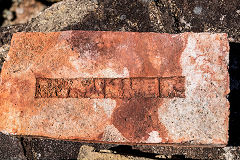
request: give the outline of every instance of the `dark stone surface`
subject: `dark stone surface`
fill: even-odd
[[[4,44],[9,43],[12,33],[19,31],[37,31],[44,32],[70,30],[104,30],[119,31],[154,32],[180,33],[183,32],[224,32],[229,34],[229,40],[233,42],[240,42],[240,27],[239,23],[240,19],[240,1],[236,0],[212,1],[202,0],[204,1],[196,0],[198,1],[186,0],[173,1],[163,0],[131,0],[133,1],[123,0],[120,1],[116,0],[112,1],[106,0],[98,1],[100,0],[77,0],[79,1],[72,0],[57,3],[48,8],[37,17],[31,20],[29,23],[16,26],[6,27],[0,28],[0,35],[1,39],[0,47]]]
[[[101,150],[109,150],[114,151],[114,153],[133,156],[138,157],[152,158],[158,155],[164,155],[167,157],[172,157],[172,159],[176,158],[197,159],[228,159],[226,158],[239,159],[240,157],[240,147],[231,147],[197,146],[189,146],[167,145],[127,145],[109,144],[93,143],[70,141],[59,140],[55,140],[44,138],[23,137],[21,140],[24,147],[25,147],[25,154],[28,159],[51,159],[55,160],[60,159],[77,159],[78,154],[79,150],[82,145],[86,145],[94,147],[96,152],[98,152]],[[28,146],[31,148],[26,148]]]
[[[14,33],[24,31],[24,26],[25,28],[26,24],[21,24],[23,25],[17,25],[5,27],[0,27],[0,47],[1,47],[5,44],[10,44],[13,32]]]
[[[240,18],[240,0],[226,0],[220,1],[214,0],[210,1],[206,0],[194,0],[196,1],[188,0],[169,1],[165,0],[157,0],[157,4],[159,8],[162,12],[171,16],[174,20],[173,26],[174,26],[178,29],[174,32],[213,32],[218,33],[222,32],[224,33],[228,33],[230,41],[235,42],[240,42],[240,24],[239,26]]]
[[[0,132],[0,158],[1,160],[8,159],[13,159],[11,160],[18,159],[26,159],[25,155],[24,154],[24,149],[22,147],[21,140],[15,137],[6,135]]]
[[[71,24],[61,30],[93,30],[114,31],[138,31],[145,32],[154,31],[153,26],[155,25],[151,21],[149,16],[148,5],[136,0],[131,1],[127,0],[115,1],[110,1],[102,0],[104,1],[99,1],[98,5],[99,5],[95,12],[91,12],[83,18],[83,20],[81,23]]]
[[[25,147],[29,147],[29,149],[26,148],[26,155],[28,158],[29,159],[50,159],[54,160],[63,159],[76,159],[78,155],[79,150],[82,144],[78,142],[64,141],[53,140],[49,139],[41,138],[37,138],[25,137],[24,139],[23,137],[23,142],[25,145]]]
[[[210,32],[224,32],[229,34],[229,40],[236,43],[230,43],[230,63],[229,68],[231,88],[231,93],[229,94],[230,108],[230,116],[229,145],[240,146],[239,130],[240,126],[240,112],[238,100],[240,99],[240,59],[239,55],[240,45],[240,0],[209,1],[205,0],[200,1],[184,0],[175,1],[161,0],[111,0],[113,1],[105,0],[69,0],[55,4],[46,10],[37,17],[25,24],[0,28],[0,47],[10,44],[11,37],[13,33],[21,31],[37,31],[41,32],[60,31],[72,29],[79,30],[102,30],[125,31],[179,33],[188,31],[199,32],[205,31]],[[12,136],[8,136],[0,133],[0,159],[25,159],[25,154],[28,159],[76,159],[80,147],[84,144],[90,145],[95,147],[96,151],[102,149],[111,149],[123,154],[130,151],[134,153],[136,152],[140,154],[149,153],[154,153],[166,155],[174,155],[181,158],[214,159],[226,159],[226,156],[235,159],[240,159],[240,154],[239,147],[191,147],[169,146],[142,146],[138,145],[130,146],[120,146],[113,144],[94,144],[66,141],[62,141],[39,138],[22,137],[18,138]],[[1,60],[0,67],[4,60],[1,52],[0,55]]]

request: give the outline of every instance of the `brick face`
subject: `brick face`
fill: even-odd
[[[106,79],[105,82],[106,82],[105,85],[105,97],[108,98],[122,98],[124,97],[123,88],[124,86],[123,79]]]
[[[1,75],[0,94],[0,131],[7,134],[41,136],[59,139],[77,140],[95,142],[147,143],[202,144],[226,145],[228,140],[228,125],[229,103],[225,96],[229,93],[229,83],[228,66],[229,48],[226,34],[194,33],[170,34],[126,32],[84,31],[63,31],[65,32],[41,33],[17,33],[13,35],[11,47],[8,55],[8,59],[4,62]]]
[[[149,78],[143,79],[139,78],[135,78],[133,79],[132,80],[132,88],[134,93],[133,94],[138,97],[150,97],[148,98],[152,97],[152,98],[160,96],[159,95],[159,83],[158,78]]]
[[[164,77],[166,78],[161,78],[160,81],[160,97],[165,98],[169,98],[178,97],[185,98],[185,77]]]

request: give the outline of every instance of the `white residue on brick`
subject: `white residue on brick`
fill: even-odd
[[[227,60],[228,60],[226,52],[220,51],[221,47],[217,40],[219,35],[206,33],[199,34],[185,34],[188,38],[187,45],[181,56],[182,73],[185,78],[185,94],[186,98],[180,98],[164,99],[163,105],[159,109],[159,119],[164,125],[168,131],[169,135],[174,142],[180,142],[185,140],[190,141],[193,143],[227,143],[227,131],[228,127],[226,124],[226,117],[228,117],[228,102],[225,97],[226,87],[228,84],[227,79],[222,81],[218,80],[219,75],[225,75],[227,78]],[[217,62],[219,56],[223,56],[224,61],[219,64]],[[191,58],[195,58],[195,62],[191,62]],[[223,39],[225,36],[220,35]]]
[[[149,136],[147,140],[146,139],[146,143],[158,143],[162,142],[162,138],[160,137],[158,132],[157,131],[153,131],[149,133]]]
[[[102,139],[102,141],[115,142],[126,142],[128,141],[118,130],[114,125],[107,125],[105,128],[104,133]]]
[[[101,69],[98,69],[94,68],[94,65],[90,65],[88,64],[92,62],[87,62],[76,58],[74,57],[70,57],[69,60],[70,63],[74,66],[75,70],[65,67],[57,71],[59,72],[54,75],[58,75],[61,78],[65,78],[63,77],[70,78],[125,78],[129,77],[129,71],[127,67],[123,67],[120,71],[120,69],[114,69],[113,67],[111,68],[112,63],[107,64],[107,66]],[[94,71],[93,73],[89,73],[90,70]],[[57,78],[56,76],[55,78]],[[70,76],[72,77],[69,77]]]
[[[97,112],[99,107],[103,108],[108,117],[110,118],[114,108],[116,107],[116,101],[112,99],[108,98],[104,98],[106,99],[93,99],[94,103],[93,101],[93,107],[95,111],[96,112]]]

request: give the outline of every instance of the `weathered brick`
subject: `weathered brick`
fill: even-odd
[[[194,33],[172,34],[119,32],[75,31],[66,31],[51,33],[20,33],[14,34],[7,60],[4,63],[1,75],[0,96],[0,131],[9,134],[42,136],[61,139],[72,139],[92,141],[138,143],[180,143],[203,144],[227,144],[228,138],[228,126],[229,104],[226,97],[229,92],[228,57],[229,48],[226,34]]]
[[[165,78],[161,78],[160,83],[160,97],[164,98],[168,98],[179,97],[184,98],[185,96],[185,77],[163,77]]]
[[[123,79],[106,79],[105,82],[106,82],[105,85],[105,90],[106,88],[105,93],[106,93],[105,97],[108,98],[123,98],[124,94],[123,96]]]
[[[120,99],[127,98],[136,98],[140,97],[145,98],[159,98],[157,97],[166,98],[180,97],[184,98],[185,86],[184,87],[185,77],[165,77],[163,78],[146,78],[91,78],[85,79],[87,78],[75,79],[56,79],[36,78],[36,87],[35,98],[105,98],[116,98]]]
[[[158,78],[133,78],[131,83],[132,83],[133,94],[138,97],[155,98],[159,96],[159,83]]]

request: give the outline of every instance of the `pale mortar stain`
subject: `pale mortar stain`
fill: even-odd
[[[116,101],[114,99],[106,98],[104,99],[93,99],[94,103],[93,106],[96,113],[98,111],[98,107],[99,107],[103,108],[108,117],[110,118],[113,111],[116,106]]]
[[[183,71],[183,76],[186,76],[185,89],[186,98],[184,99],[179,98],[167,99],[164,100],[163,105],[158,111],[160,121],[164,124],[169,132],[171,138],[173,138],[175,142],[188,141],[191,143],[216,143],[214,144],[223,143],[227,143],[227,136],[226,134],[227,126],[224,118],[218,118],[221,117],[225,117],[228,112],[228,102],[225,96],[225,81],[218,82],[212,85],[215,82],[213,77],[222,72],[220,67],[211,62],[216,58],[210,55],[219,55],[228,56],[222,50],[216,49],[210,45],[212,41],[216,41],[214,36],[207,33],[196,36],[188,35],[188,42],[181,58],[181,63]],[[205,71],[200,67],[198,67],[202,65],[206,66],[210,65],[210,71],[205,73],[209,76],[209,72],[211,77],[203,75]],[[201,43],[207,46],[202,51],[197,47],[201,47]],[[195,59],[194,63],[191,62],[191,58]],[[205,61],[205,57],[209,57],[209,60]],[[212,97],[216,93],[219,97]],[[220,35],[220,37],[224,37],[226,35]],[[206,37],[208,37],[208,42],[206,42]],[[212,52],[216,52],[218,54],[212,54]],[[221,142],[216,140],[221,138]],[[214,135],[217,131],[218,135]],[[221,92],[215,92],[217,91],[223,91]],[[170,117],[176,117],[174,118],[168,118]],[[199,132],[200,128],[202,132]],[[213,108],[218,108],[217,110]],[[200,43],[201,41],[205,42]]]
[[[99,135],[99,139],[100,137],[102,141],[115,142],[129,142],[118,130],[115,126],[111,124],[112,125],[107,125],[105,128],[105,129],[103,133]]]
[[[149,135],[148,139],[144,142],[149,143],[161,143],[162,142],[162,138],[159,136],[159,132],[157,131],[153,131],[149,133]]]

